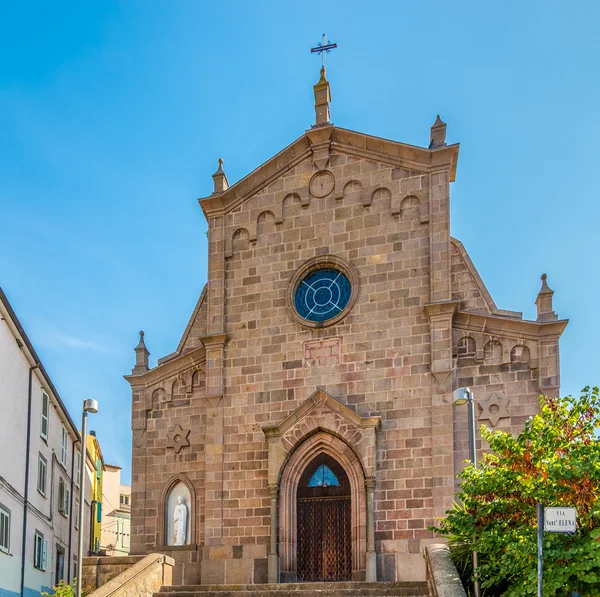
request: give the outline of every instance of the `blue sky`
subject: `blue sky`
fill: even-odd
[[[465,245],[499,307],[519,311],[534,319],[541,274],[547,271],[557,313],[571,321],[561,341],[562,393],[575,393],[586,384],[597,384],[599,320],[596,305],[599,288],[596,231],[600,213],[597,184],[600,140],[598,58],[600,5],[596,2],[336,2],[216,2],[186,1],[8,2],[0,2],[0,282],[75,419],[84,397],[98,398],[102,410],[91,419],[108,462],[122,466],[126,482],[130,474],[130,390],[122,376],[132,369],[138,330],[144,328],[152,362],[175,349],[206,279],[206,224],[195,199],[210,194],[218,157],[223,157],[230,182],[236,181],[302,134],[314,121],[312,86],[318,79],[320,59],[308,52],[325,31],[340,47],[328,57],[328,77],[332,86],[332,121],[339,126],[426,147],[430,127],[438,112],[448,124],[448,142],[461,142],[457,179],[452,189],[452,231]]]

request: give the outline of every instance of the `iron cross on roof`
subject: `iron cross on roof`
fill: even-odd
[[[328,53],[333,49],[337,48],[337,43],[331,43],[327,40],[325,32],[322,37],[322,41],[316,46],[318,47],[311,48],[311,53],[316,53],[321,54],[322,58],[322,66],[325,67],[326,65],[326,54]]]

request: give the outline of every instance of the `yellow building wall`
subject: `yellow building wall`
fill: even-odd
[[[104,473],[104,463],[99,443],[96,437],[88,434],[86,440],[86,447],[94,465],[94,470],[92,476],[91,494],[92,506],[92,519],[90,535],[90,551],[95,552],[99,551],[101,543],[102,511],[102,485]]]

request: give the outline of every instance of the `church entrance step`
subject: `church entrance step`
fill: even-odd
[[[428,596],[427,584],[423,582],[337,582],[328,583],[317,582],[313,583],[302,583],[250,585],[194,585],[162,587],[155,597],[424,597]]]

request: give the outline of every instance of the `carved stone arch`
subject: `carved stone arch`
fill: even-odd
[[[485,345],[483,350],[484,354],[484,362],[487,364],[501,364],[503,361],[504,354],[503,344],[496,339],[490,339]]]
[[[401,215],[403,210],[404,201],[410,198],[415,198],[419,203],[420,222],[423,224],[429,222],[429,193],[428,189],[421,189],[421,190],[406,192],[395,195],[392,198],[391,215]]]
[[[280,467],[279,476],[276,483],[280,486],[283,473],[287,466],[289,461],[300,447],[305,443],[311,440],[312,437],[319,434],[327,434],[341,441],[340,447],[343,444],[352,453],[353,457],[357,459],[366,477],[365,467],[360,456],[353,447],[352,439],[346,438],[344,437],[334,430],[326,427],[318,426],[299,438],[293,446],[288,452]]]
[[[366,196],[363,202],[363,206],[366,207],[371,206],[375,202],[382,202],[389,201],[391,205],[391,192],[386,186],[381,186],[373,190],[368,199],[367,200]]]
[[[330,434],[350,444],[358,455],[368,477],[375,477],[375,449],[376,431],[381,423],[380,417],[363,417],[358,414],[319,388],[292,413],[276,426],[266,426],[262,428],[269,445],[269,459],[268,482],[276,485],[285,462],[301,442],[317,431],[327,429]]]
[[[346,183],[343,188],[342,195],[336,199],[343,200],[341,199],[347,200],[352,203],[359,203],[362,199],[363,191],[363,187],[362,183],[358,180],[352,180]]]
[[[250,248],[250,233],[247,227],[240,227],[235,230],[231,236],[226,236],[225,258],[229,258],[233,256],[234,252],[237,252],[241,250],[246,250]]]
[[[183,374],[180,373],[175,379],[172,383],[171,390],[171,401],[177,397],[183,397],[187,394],[188,386],[185,379]]]
[[[194,485],[188,477],[182,473],[178,473],[171,476],[163,488],[158,505],[158,517],[156,526],[157,532],[157,546],[166,547],[168,542],[167,515],[166,505],[171,492],[176,485],[181,482],[185,485],[189,492],[190,496],[189,510],[190,530],[190,544],[193,545],[197,543],[196,528],[196,493]]]
[[[158,407],[160,403],[168,401],[170,397],[162,386],[153,390],[151,394],[151,401],[148,410],[154,409]]]
[[[257,235],[257,239],[264,234],[268,234],[275,231],[277,222],[275,214],[270,210],[264,210],[258,215],[256,223]],[[266,226],[270,228],[269,230],[265,230]]]
[[[191,383],[192,388],[192,392],[206,389],[206,375],[205,371],[203,367],[199,366],[193,371]]]
[[[458,340],[456,349],[457,351],[457,359],[463,359],[467,358],[470,359],[474,359],[476,355],[477,348],[475,339],[469,335],[465,335]]]
[[[421,216],[420,211],[420,202],[419,198],[415,195],[410,195],[406,196],[401,202],[400,207],[400,217],[402,221],[413,219],[420,219]]]
[[[318,455],[325,454],[334,459],[344,470],[350,482],[351,506],[352,577],[355,581],[365,579],[366,569],[366,519],[367,511],[365,485],[366,477],[358,456],[349,445],[337,436],[325,431],[319,431],[310,436],[297,447],[286,462],[280,475],[279,532],[280,566],[282,581],[295,581],[297,566],[296,554],[297,538],[297,510],[296,493],[300,479],[305,470]]]
[[[517,344],[511,349],[510,356],[510,363],[530,363],[531,359],[530,349],[526,345],[522,344]]]
[[[297,193],[288,193],[283,197],[282,204],[282,217],[284,220],[292,216],[299,215],[301,211],[304,206],[301,196]]]

